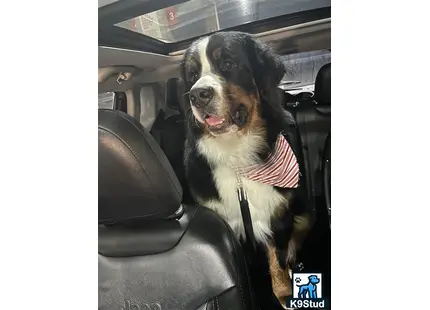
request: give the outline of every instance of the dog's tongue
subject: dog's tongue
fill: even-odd
[[[208,115],[205,119],[208,125],[213,126],[219,125],[219,124],[223,123],[224,119],[224,118],[219,117],[212,115]]]

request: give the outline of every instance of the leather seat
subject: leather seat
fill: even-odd
[[[232,309],[255,309],[245,262],[242,250],[227,223],[216,214],[207,208],[181,204],[182,189],[167,159],[153,138],[136,120],[122,112],[110,110],[99,110],[98,130],[99,140],[99,221],[98,263],[99,267],[98,293],[99,309],[131,310]]]
[[[287,102],[287,109],[293,113],[297,123],[305,165],[306,176],[309,198],[309,202],[315,210],[315,223],[306,240],[302,250],[299,254],[299,260],[304,263],[304,268],[303,272],[321,272],[325,275],[324,296],[330,297],[330,263],[331,259],[330,252],[330,233],[329,215],[327,211],[329,199],[328,195],[330,189],[326,185],[329,177],[330,167],[325,161],[330,158],[331,106],[331,63],[321,66],[315,81],[315,89],[313,97],[303,97],[295,102]]]
[[[294,100],[289,97],[286,103],[286,109],[290,111],[294,116],[296,120],[301,138],[302,149],[304,153],[306,169],[309,173],[308,179],[311,197],[315,197],[323,195],[321,161],[321,155],[324,151],[325,142],[331,130],[331,64],[329,63],[321,67],[317,75],[315,82],[315,89],[313,97],[305,96],[297,93]]]
[[[319,71],[316,78],[315,90],[315,94],[314,98],[319,106],[319,110],[325,109],[326,121],[329,125],[331,122],[331,64],[325,64]],[[323,195],[325,199],[328,211],[329,221],[330,223],[331,211],[331,130],[329,130],[326,138],[322,154],[322,174],[323,182],[322,187],[323,191]]]

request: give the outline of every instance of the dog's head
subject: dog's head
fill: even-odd
[[[265,45],[255,40],[248,34],[237,32],[220,32],[194,42],[185,53],[181,66],[181,72],[185,85],[185,109],[190,108],[198,126],[203,129],[205,133],[215,136],[247,130],[261,123],[260,106],[261,102],[266,95],[274,91],[279,84],[284,74],[284,67],[281,59]]]
[[[308,277],[308,278],[310,282],[310,283],[315,284],[319,283],[320,282],[319,278],[315,275],[312,275]]]

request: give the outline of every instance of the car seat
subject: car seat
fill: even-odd
[[[154,310],[211,309],[215,310],[256,309],[243,252],[229,225],[212,211],[203,207],[181,204],[182,196],[182,189],[169,162],[153,138],[139,122],[123,112],[111,110],[99,110],[98,115],[98,169],[99,173],[98,234],[98,297],[99,309],[114,310],[149,309]]]

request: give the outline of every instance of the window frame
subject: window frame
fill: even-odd
[[[99,8],[99,36],[98,45],[102,46],[118,48],[123,48],[166,55],[178,51],[186,49],[198,37],[193,37],[182,41],[167,43],[161,41],[114,25],[129,19],[152,12],[171,6],[185,2],[185,0],[142,0],[138,1],[134,0],[121,0]],[[256,21],[242,25],[224,29],[221,31],[240,31],[255,34],[277,29],[324,19],[331,17],[331,7],[325,7],[316,9],[293,13]],[[213,33],[203,34],[208,35]]]

